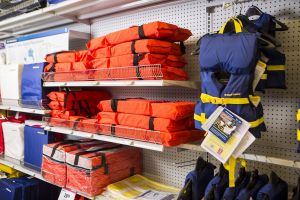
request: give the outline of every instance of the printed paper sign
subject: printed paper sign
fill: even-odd
[[[227,161],[239,145],[250,127],[250,124],[246,121],[226,108],[219,106],[211,116],[207,119],[206,123],[202,125],[203,129],[208,132],[208,133],[201,145],[202,148],[211,154],[222,163],[226,163]]]
[[[229,140],[230,137],[234,134],[236,130],[242,123],[242,121],[237,117],[230,113],[232,112],[228,111],[230,110],[224,109],[213,123],[209,129],[210,132],[214,134],[221,140],[225,143]]]
[[[76,195],[76,193],[70,191],[65,189],[62,189],[59,197],[58,200],[74,200]]]

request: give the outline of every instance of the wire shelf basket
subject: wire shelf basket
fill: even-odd
[[[135,66],[121,67],[113,68],[93,69],[82,71],[55,72],[43,72],[42,77],[43,81],[48,82],[57,82],[80,81],[92,81],[123,80],[161,80],[163,77],[162,69],[160,64],[156,64],[152,65],[145,65]]]

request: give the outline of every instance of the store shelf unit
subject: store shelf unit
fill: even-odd
[[[152,86],[156,87],[163,86],[174,86],[190,88],[197,89],[199,86],[198,82],[190,81],[183,81],[163,80],[121,80],[117,81],[83,81],[63,82],[44,82],[44,87],[118,87],[139,86]]]
[[[23,173],[31,176],[36,178],[47,182],[42,176],[40,172],[32,169],[25,166],[24,166],[23,162],[20,161],[3,155],[0,155],[0,163],[8,166],[19,171],[23,172]],[[102,197],[100,196],[94,197],[82,194],[83,193],[76,193],[87,198],[93,200],[100,198],[101,199]]]
[[[26,108],[18,106],[12,106],[4,105],[0,105],[0,110],[4,110],[13,111],[20,112],[29,113],[43,115],[47,114],[51,111],[47,110],[38,109],[30,108]]]

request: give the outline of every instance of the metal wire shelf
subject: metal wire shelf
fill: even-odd
[[[163,79],[162,68],[160,64],[154,64],[152,65],[147,65],[133,66],[123,67],[111,68],[91,69],[83,71],[78,71],[56,72],[43,72],[42,77],[43,81],[48,82],[55,82],[78,81],[99,81],[104,80],[102,81],[113,80],[159,80]]]

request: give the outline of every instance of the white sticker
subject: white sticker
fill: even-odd
[[[60,194],[58,200],[74,200],[76,195],[76,193],[69,191],[65,189],[62,189]]]

